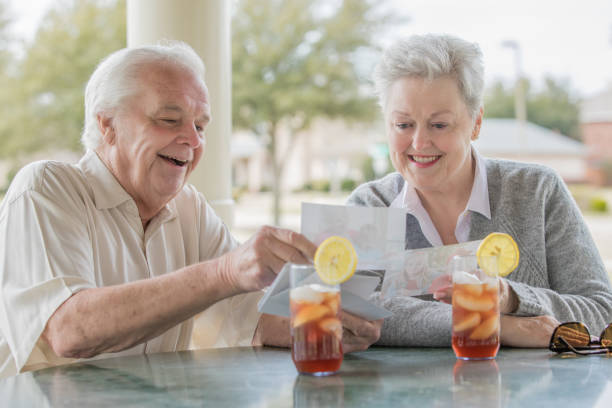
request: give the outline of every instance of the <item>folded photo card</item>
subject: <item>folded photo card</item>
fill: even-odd
[[[366,276],[358,275],[357,272],[350,279],[340,285],[341,293],[341,309],[368,320],[374,320],[384,318],[390,316],[390,312],[371,303],[367,299],[377,286],[379,282],[379,278],[374,276]],[[289,263],[285,265],[272,284],[266,290],[264,296],[259,300],[258,307],[259,312],[287,317],[290,317],[289,306],[289,290],[290,292]],[[305,279],[304,284],[308,284],[308,279]],[[312,281],[315,281],[314,276]]]
[[[381,291],[384,299],[397,296],[419,296],[431,294],[436,290],[441,277],[450,275],[449,265],[452,258],[457,255],[466,255],[475,254],[478,247],[482,241],[478,240],[451,245],[404,251],[401,261],[389,262],[390,267],[386,269]],[[401,268],[396,266],[401,264]]]
[[[358,269],[382,270],[390,266],[389,261],[397,262],[401,259],[397,256],[404,251],[406,216],[405,210],[393,208],[379,207],[365,207],[334,205],[327,205],[308,203],[302,203],[301,216],[301,233],[317,245],[327,238],[334,235],[341,236],[351,241],[358,255]]]

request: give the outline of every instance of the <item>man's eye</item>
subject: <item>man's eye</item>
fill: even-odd
[[[433,127],[437,129],[443,129],[447,127],[448,125],[445,123],[433,123],[432,126]]]
[[[199,125],[196,125],[195,127],[198,132],[203,133],[204,131],[204,127]]]
[[[406,129],[410,127],[411,125],[407,123],[396,123],[395,126],[399,129]]]
[[[162,118],[164,119],[160,119],[165,123],[169,124],[173,124],[172,125],[177,123],[178,121],[174,119]]]

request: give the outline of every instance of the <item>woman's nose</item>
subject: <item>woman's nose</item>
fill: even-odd
[[[413,134],[412,142],[412,146],[416,151],[420,151],[430,146],[431,143],[430,136],[425,128],[421,127],[417,127]]]

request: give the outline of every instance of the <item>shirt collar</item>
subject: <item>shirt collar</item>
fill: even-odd
[[[480,155],[472,144],[472,155],[475,161],[475,171],[473,187],[466,207],[466,211],[478,212],[488,219],[491,219],[486,166],[486,159]],[[410,213],[414,215],[426,212],[422,205],[415,188],[404,181],[404,185],[401,192],[393,201],[390,206],[396,208],[404,208]]]
[[[467,211],[478,212],[490,220],[491,218],[487,176],[486,165],[486,159],[480,155],[474,146],[472,144],[472,155],[475,161],[475,170],[474,183],[472,189],[466,208]]]
[[[82,170],[92,190],[94,197],[94,201],[97,209],[105,209],[117,207],[127,201],[133,200],[98,156],[96,152],[88,149],[84,156],[79,161],[78,165]]]
[[[136,204],[133,199],[122,186],[100,158],[95,151],[88,149],[84,156],[79,160],[78,166],[83,172],[92,190],[94,201],[96,208],[100,210],[114,208],[128,202],[138,216],[138,210]],[[158,222],[164,222],[176,217],[176,212],[173,205],[167,204],[154,218],[158,218]]]

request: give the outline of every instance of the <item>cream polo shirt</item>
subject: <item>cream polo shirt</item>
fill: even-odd
[[[73,294],[83,289],[115,285],[159,276],[198,262],[217,257],[238,245],[227,228],[193,186],[188,185],[143,229],[136,204],[93,151],[88,151],[77,165],[46,161],[30,164],[18,173],[0,207],[0,378],[20,372],[73,361],[58,357],[40,337],[49,318],[59,306]],[[260,292],[232,297],[217,303],[198,315],[198,325],[203,329],[197,345],[204,347],[250,345],[259,317],[256,304],[261,296]],[[161,335],[144,343],[118,353],[103,354],[95,358],[123,355],[181,350],[189,347],[194,318],[177,325]]]
[[[470,230],[470,211],[479,212],[488,219],[491,219],[487,178],[485,160],[472,145],[472,156],[475,161],[475,171],[474,180],[470,196],[466,207],[458,217],[455,233],[455,237],[459,243],[468,241]],[[390,205],[390,207],[397,208],[403,208],[417,219],[425,237],[430,243],[434,247],[443,245],[442,240],[428,213],[423,206],[417,193],[414,187],[405,182],[402,191]]]

